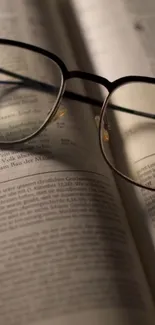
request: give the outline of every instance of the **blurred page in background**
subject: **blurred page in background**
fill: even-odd
[[[124,0],[124,3],[128,12],[129,12],[131,21],[136,32],[138,37],[140,40],[145,52],[151,68],[153,75],[155,75],[155,46],[154,42],[155,20],[155,2],[152,0],[143,1],[137,0],[134,1]]]

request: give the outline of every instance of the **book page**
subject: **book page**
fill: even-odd
[[[153,57],[153,50],[151,55],[146,54],[146,47],[144,48],[142,40],[143,36],[153,47],[153,41],[151,44],[151,39],[144,29],[140,31],[133,23],[125,2],[121,1],[95,1],[91,1],[79,2],[73,1],[73,11],[79,22],[79,27],[87,45],[94,70],[97,74],[104,76],[111,80],[127,75],[136,74],[150,76],[154,73],[148,57]],[[154,194],[148,191],[141,191],[126,184],[127,183],[118,179],[121,189],[121,195],[124,201],[129,218],[133,233],[138,245],[152,291],[155,297],[155,282],[154,278],[155,266],[155,260],[154,245],[155,241],[154,228],[154,217],[155,213],[154,206]],[[142,129],[137,135],[134,128],[145,123],[141,118],[132,118],[132,115],[116,114],[117,124],[123,137],[125,132],[126,146],[128,154],[128,161],[133,163],[140,161],[134,167],[134,172],[138,174],[140,180],[147,181],[152,180],[152,173],[154,161],[154,148],[153,144],[154,132],[154,124],[147,121],[147,130]],[[145,107],[149,112],[149,107],[153,107],[150,100],[146,103],[148,96],[147,88],[140,87],[140,92],[136,98],[136,87],[133,87],[121,100],[128,109],[132,103],[134,98],[137,110]],[[149,24],[154,14],[153,10],[154,6],[153,2],[148,2],[142,3],[135,1],[127,4],[130,9],[137,20],[138,15],[143,20],[148,22],[149,30],[151,29]],[[147,159],[141,159],[147,156],[151,157]],[[121,150],[119,150],[118,159],[119,159]],[[151,47],[147,46],[148,52]],[[141,33],[141,38],[138,34]]]
[[[124,4],[125,4],[127,10],[130,14],[133,27],[136,31],[137,35],[141,42],[147,57],[153,75],[155,75],[155,51],[154,40],[155,18],[155,4],[153,0],[145,1],[138,1],[140,0],[132,1],[124,0]]]
[[[96,72],[112,81],[122,76],[130,74],[151,75],[149,64],[145,56],[145,52],[138,37],[131,24],[130,17],[125,9],[123,1],[119,0],[115,2],[106,0],[99,0],[96,2],[93,0],[83,2],[79,1],[77,4],[76,1],[70,1],[73,5],[73,13],[79,23],[79,29],[80,29],[89,53],[90,59]]]
[[[66,115],[50,124],[44,132],[34,139],[22,145],[14,146],[9,150],[4,149],[0,151],[0,263],[0,280],[1,284],[0,307],[0,323],[9,325],[28,324],[50,325],[92,324],[100,325],[104,322],[110,325],[123,324],[154,324],[154,308],[152,299],[128,225],[123,207],[112,174],[102,159],[99,147],[96,128],[90,108],[85,105],[64,101],[61,107],[66,108]],[[41,44],[36,35],[40,25],[40,13],[43,13],[43,7],[35,7],[36,1],[17,1],[17,8],[14,1],[14,15],[21,13],[23,40]],[[57,33],[58,42],[52,41],[47,44],[47,48],[53,47],[65,57],[64,51],[67,47],[66,35],[54,5],[49,7],[49,2],[45,0],[43,4],[46,9],[46,22],[50,15],[51,23],[56,26],[53,34]],[[9,66],[18,68],[18,62],[13,61],[14,57],[6,53],[5,59],[10,57]],[[76,66],[72,54],[68,49],[66,60]],[[25,64],[27,57],[23,56],[21,67],[28,67],[25,73],[29,73],[29,65]],[[49,96],[45,101],[44,108],[51,103]],[[46,38],[46,28],[43,32],[43,45]],[[39,108],[40,101],[35,97]],[[8,124],[12,120],[8,115]],[[18,110],[18,100],[16,104]]]

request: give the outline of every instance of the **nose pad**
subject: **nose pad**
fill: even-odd
[[[104,142],[108,142],[109,140],[109,136],[110,126],[107,120],[107,117],[106,120],[104,124],[104,128],[102,130],[102,138]],[[99,116],[95,116],[95,122],[98,129],[99,129],[99,124],[100,118]]]
[[[55,122],[56,121],[65,115],[66,115],[67,111],[67,109],[65,108],[59,108],[52,120],[52,122]],[[50,111],[49,112],[50,114]]]
[[[58,110],[54,117],[54,121],[62,117],[67,113],[67,109],[63,108],[62,108],[58,109]]]

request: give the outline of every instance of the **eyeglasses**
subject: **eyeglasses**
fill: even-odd
[[[22,143],[38,135],[57,114],[62,98],[66,98],[95,106],[100,107],[100,115],[98,120],[99,143],[104,159],[112,170],[127,181],[144,189],[155,190],[155,183],[154,179],[155,171],[155,145],[154,140],[155,118],[155,79],[153,78],[138,76],[129,76],[118,79],[113,82],[108,81],[106,78],[89,73],[78,71],[68,71],[64,63],[58,56],[43,49],[32,45],[16,41],[4,39],[0,39],[1,64],[4,67],[0,69],[0,145],[6,146],[12,144]],[[91,82],[93,91],[93,86],[97,85],[103,95],[103,100],[97,100],[93,97],[88,97],[75,92],[66,90],[67,82],[72,79],[80,79]],[[108,90],[108,94],[105,98],[105,93],[101,88]]]

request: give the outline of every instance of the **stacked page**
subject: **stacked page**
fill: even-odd
[[[152,0],[142,4],[138,1],[131,2],[127,1],[117,1],[117,5],[111,1],[95,1],[90,1],[80,2],[71,1],[71,9],[87,46],[93,70],[96,73],[106,77],[112,81],[120,77],[128,75],[134,75],[153,76],[154,72],[153,68],[154,64],[153,31],[153,21],[155,14],[155,6]],[[155,242],[154,223],[154,217],[155,213],[154,206],[154,194],[149,191],[140,190],[131,186],[119,178],[117,182],[120,189],[121,195],[132,231],[139,250],[153,295],[155,296],[155,282],[154,278],[155,266],[155,257],[154,246]],[[127,150],[126,155],[128,166],[134,168],[134,173],[138,174],[138,180],[147,182],[151,180],[154,185],[154,121],[140,118],[135,118],[129,114],[115,113],[117,125],[125,146]],[[144,112],[144,108],[153,113],[153,105],[151,96],[147,94],[147,89],[142,87],[138,90],[134,84],[131,92],[130,90],[121,100],[122,106],[134,108],[132,102],[138,104],[134,107]],[[121,151],[121,143],[116,138],[116,148],[115,152],[120,167],[122,158]]]

